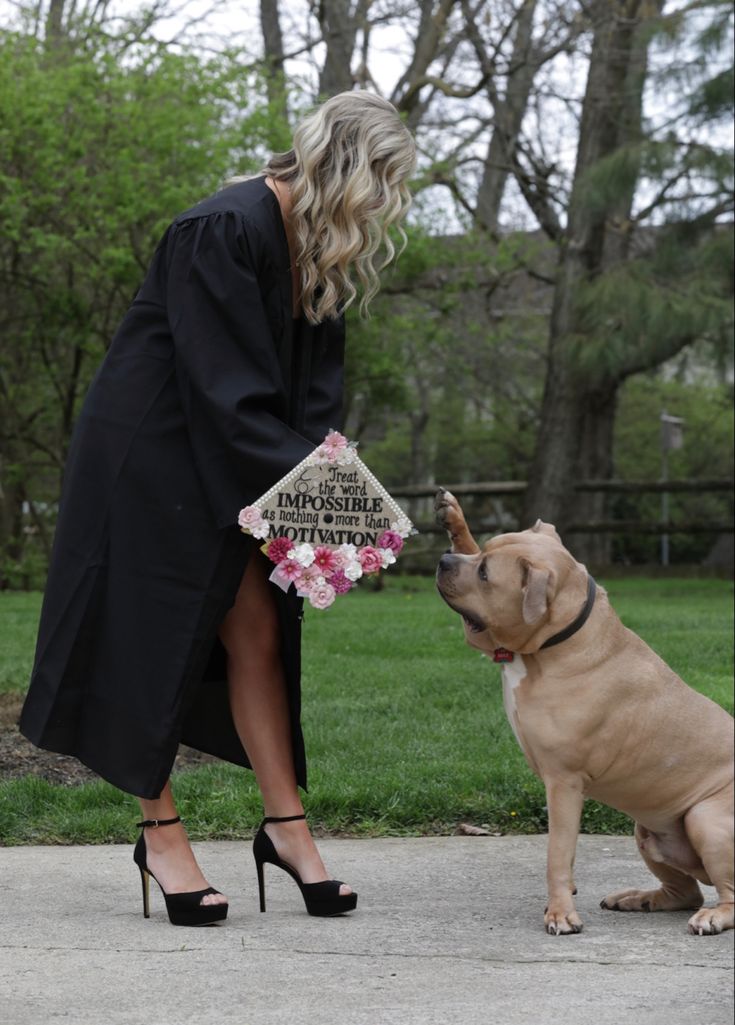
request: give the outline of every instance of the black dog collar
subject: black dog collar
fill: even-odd
[[[547,639],[540,647],[541,650],[557,645],[575,634],[585,624],[591,613],[596,595],[596,584],[592,576],[588,574],[587,596],[585,604],[580,613],[571,624],[556,634]],[[514,653],[504,648],[496,648],[493,657],[495,662],[504,663],[513,661]]]
[[[548,648],[560,643],[572,636],[585,624],[591,613],[596,595],[596,584],[591,575],[588,575],[587,597],[586,602],[580,613],[570,625],[558,633],[547,639],[541,646],[540,650]]]

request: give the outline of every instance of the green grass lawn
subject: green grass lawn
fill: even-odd
[[[309,757],[310,788],[305,803],[314,828],[357,835],[451,833],[462,820],[486,825],[495,831],[537,832],[546,830],[544,786],[529,771],[504,716],[499,669],[464,644],[461,622],[437,597],[431,580],[387,575],[384,591],[360,590],[338,600],[328,612],[307,611],[304,634],[303,721]],[[627,626],[639,633],[690,684],[732,711],[732,584],[721,580],[613,580],[608,586],[611,601]],[[32,777],[0,784],[0,843],[49,842],[117,842],[131,839],[138,803],[103,782],[63,788]],[[261,814],[259,796],[251,774],[230,765],[218,764],[176,774],[173,786],[192,838],[249,837]],[[0,598],[0,691],[24,689],[30,669],[40,598],[35,594],[1,593]],[[632,826],[625,816],[588,801],[582,825],[585,832],[629,832]]]

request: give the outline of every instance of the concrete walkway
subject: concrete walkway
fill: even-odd
[[[231,897],[227,924],[207,929],[171,928],[160,895],[152,883],[152,919],[143,920],[139,878],[128,847],[25,847],[0,850],[3,884],[0,941],[0,1022],[4,1025],[228,1025],[517,1025],[693,1025],[730,1025],[733,1019],[733,932],[717,937],[690,937],[686,931],[687,914],[623,914],[600,911],[600,897],[619,888],[650,884],[630,838],[581,837],[577,856],[578,909],[586,926],[581,936],[551,937],[543,932],[545,837],[469,838],[326,840],[320,844],[327,864],[361,893],[356,914],[326,921],[307,916],[293,881],[275,869],[265,869],[269,911],[259,914],[254,866],[248,843],[219,842],[196,845],[209,878]]]

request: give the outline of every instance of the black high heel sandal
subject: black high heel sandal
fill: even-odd
[[[181,893],[167,894],[147,866],[147,852],[144,832],[142,831],[134,849],[133,858],[140,871],[143,895],[144,918],[150,918],[149,882],[151,877],[156,881],[164,897],[169,919],[172,925],[193,926],[204,926],[223,920],[228,916],[228,903],[205,905],[200,903],[204,896],[220,892],[211,887],[198,891]],[[177,823],[182,820],[178,817],[162,820],[146,820],[136,824],[137,828],[159,827]]]
[[[264,877],[264,865],[268,863],[284,870],[295,880],[301,892],[307,911],[310,915],[323,917],[339,915],[355,909],[357,901],[357,893],[340,895],[339,890],[343,883],[337,880],[331,880],[315,883],[303,883],[298,872],[278,855],[273,843],[264,828],[268,824],[302,820],[307,817],[303,815],[264,818],[253,841],[253,852],[257,870],[261,913],[266,911]]]

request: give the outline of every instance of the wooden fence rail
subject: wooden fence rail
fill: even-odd
[[[704,480],[636,481],[608,480],[594,480],[578,481],[574,487],[574,491],[625,493],[698,492],[725,492],[733,490],[735,482],[731,479]],[[527,488],[527,481],[494,481],[486,482],[435,484],[415,484],[391,486],[389,490],[396,497],[432,497],[441,486],[458,496],[463,495],[509,495],[522,494]]]
[[[580,480],[574,487],[575,492],[599,492],[632,494],[655,493],[732,493],[735,482],[731,479],[625,481],[619,480]],[[633,533],[658,535],[671,534],[732,533],[734,529],[733,521],[650,522],[631,520],[613,520],[583,523],[574,523],[567,527],[565,533]],[[450,483],[442,486],[458,497],[520,495],[527,489],[527,481],[491,481]],[[389,489],[394,496],[416,499],[433,497],[439,489],[438,484],[410,484],[393,486]],[[482,524],[469,524],[473,530],[487,532],[507,530],[507,525],[484,519]],[[416,523],[420,532],[426,534],[443,534],[444,530],[432,522]]]

